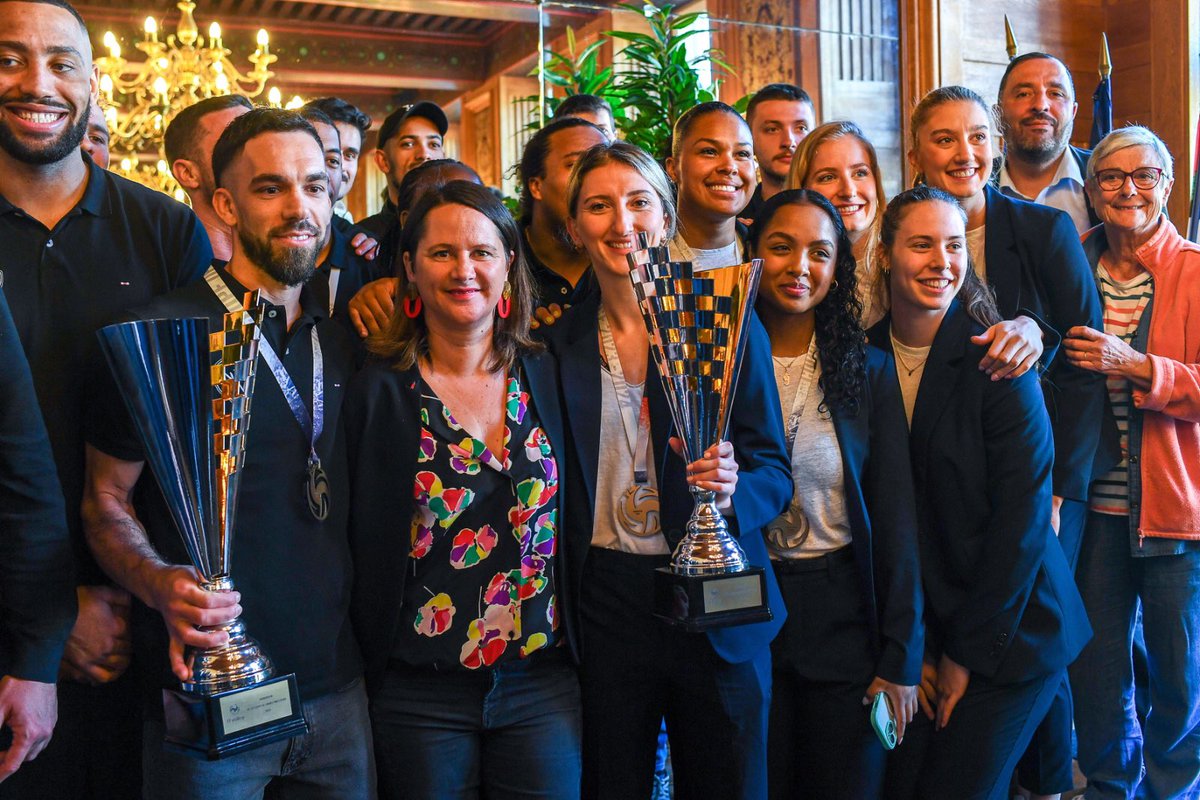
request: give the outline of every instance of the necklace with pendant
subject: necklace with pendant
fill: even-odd
[[[791,380],[790,370],[803,356],[803,354],[789,359],[785,359],[777,356],[773,356],[774,363],[783,368],[784,372],[782,379],[783,385],[790,386]]]

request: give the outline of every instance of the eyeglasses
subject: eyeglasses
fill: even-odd
[[[1097,184],[1102,190],[1111,191],[1120,189],[1124,184],[1127,178],[1131,178],[1135,187],[1144,190],[1152,189],[1158,185],[1164,172],[1163,168],[1141,167],[1131,172],[1127,172],[1119,169],[1108,169],[1097,171],[1094,176]]]

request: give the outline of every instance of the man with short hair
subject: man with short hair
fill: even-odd
[[[80,147],[103,169],[108,169],[110,161],[110,134],[104,112],[98,103],[93,102],[86,132]]]
[[[1010,196],[1057,208],[1068,213],[1080,234],[1100,223],[1083,189],[1089,151],[1069,145],[1078,106],[1072,76],[1061,59],[1045,53],[1031,51],[1010,61],[1000,83],[997,106],[1005,143],[1005,152],[999,169],[992,171],[997,187]]]
[[[216,258],[228,261],[232,248],[232,234],[213,211],[212,200],[216,187],[212,172],[211,158],[214,145],[230,122],[253,108],[251,102],[242,95],[233,94],[203,99],[179,111],[168,125],[164,135],[164,148],[167,162],[173,175],[190,199],[192,208],[203,224]]]
[[[574,94],[566,97],[562,100],[555,112],[554,119],[560,119],[570,117],[575,117],[589,121],[601,130],[609,141],[616,139],[616,127],[612,108],[608,101],[599,96],[588,94]]]
[[[344,443],[338,432],[341,401],[354,369],[354,346],[347,332],[331,321],[306,284],[314,273],[331,206],[322,142],[311,125],[295,112],[260,107],[232,122],[213,148],[214,210],[234,234],[232,257],[224,267],[214,266],[198,284],[167,294],[133,313],[136,319],[206,317],[218,330],[226,313],[239,308],[245,291],[258,291],[263,312],[257,378],[240,484],[241,498],[232,544],[237,592],[218,593],[201,590],[171,516],[144,465],[143,450],[111,377],[97,388],[96,412],[88,431],[88,475],[85,511],[88,541],[104,569],[135,595],[134,641],[140,663],[149,664],[144,725],[144,796],[157,798],[272,797],[370,798],[374,793],[374,769],[361,661],[347,615],[351,575],[347,532],[348,472]],[[223,645],[226,633],[204,629],[239,617],[273,660],[278,674],[295,673],[309,732],[296,738],[268,743],[214,762],[164,749],[162,694],[188,675],[184,648]],[[327,478],[326,503],[317,509],[310,504],[312,459]]]
[[[389,114],[381,125],[374,157],[376,165],[385,176],[387,184],[383,207],[380,212],[361,221],[361,225],[383,243],[396,229],[396,198],[400,183],[408,170],[417,164],[443,157],[444,136],[448,130],[448,120],[442,109],[432,102],[423,101],[403,106]]]
[[[785,187],[794,153],[799,144],[816,125],[814,105],[808,93],[798,86],[784,83],[773,83],[762,87],[751,99],[747,107],[746,118],[752,133],[754,150],[760,176],[759,185],[741,215],[746,221],[752,221],[764,202]]]
[[[578,117],[555,118],[532,137],[524,148],[517,172],[521,187],[519,220],[525,252],[538,292],[538,306],[534,313],[533,326],[553,324],[567,308],[581,301],[594,287],[589,275],[590,263],[587,254],[574,244],[567,229],[567,190],[572,167],[582,154],[594,145],[606,142],[605,134],[596,126]]]
[[[341,144],[344,179],[334,205],[334,213],[349,222],[354,221],[344,201],[355,182],[363,143],[371,125],[371,117],[339,97],[326,97],[311,101],[305,106],[318,109],[330,118],[337,130]]]
[[[199,278],[212,254],[197,217],[183,204],[101,169],[80,148],[97,88],[87,30],[77,12],[64,0],[0,0],[0,159],[0,276],[31,371],[65,500],[74,553],[78,614],[61,662],[58,727],[46,752],[0,786],[0,797],[59,798],[137,795],[140,754],[132,742],[140,725],[131,679],[122,676],[129,662],[129,594],[109,584],[86,548],[79,513],[84,471],[83,418],[89,403],[85,378],[99,356],[93,331],[117,314],[174,287]]]
[[[365,284],[384,276],[378,273],[373,262],[355,252],[350,242],[360,231],[345,219],[334,215],[331,205],[329,218],[324,221],[326,234],[318,258],[317,274],[310,283],[312,291],[329,316],[344,319],[349,301]],[[338,195],[345,177],[342,145],[338,129],[333,120],[311,103],[302,107],[299,112],[313,127],[322,143],[329,182],[329,195],[331,199]]]

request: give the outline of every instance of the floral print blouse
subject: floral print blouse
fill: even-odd
[[[444,669],[480,670],[557,644],[559,623],[554,585],[554,563],[559,515],[557,462],[517,373],[507,379],[504,450],[495,454],[460,426],[425,381],[421,382],[421,433],[413,491],[415,509],[410,528],[411,548],[399,631],[392,657],[406,665]]]

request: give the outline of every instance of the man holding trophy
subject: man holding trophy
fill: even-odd
[[[149,430],[121,404],[121,391],[132,409],[140,409],[127,380],[98,380],[97,415],[89,426],[88,475],[84,507],[87,538],[102,568],[141,601],[134,610],[136,657],[147,665],[144,793],[149,797],[204,798],[260,796],[270,783],[273,797],[286,797],[295,786],[330,797],[373,797],[374,777],[361,663],[347,616],[350,580],[345,453],[337,431],[343,389],[354,369],[354,344],[305,289],[333,212],[321,144],[311,125],[292,112],[257,108],[231,123],[214,148],[215,210],[235,233],[233,255],[226,268],[209,270],[203,282],[163,296],[134,314],[139,321],[101,331],[109,361],[120,364],[120,333],[186,328],[203,317],[218,340],[212,368],[219,396],[205,395],[197,409],[226,408],[231,416],[215,419],[218,496],[214,503],[232,523],[217,535],[189,536],[186,529],[187,468],[171,476]],[[126,348],[128,360],[169,385],[189,365],[172,363],[168,347],[142,341]],[[243,297],[252,292],[263,301],[243,310]],[[232,678],[228,664],[240,659],[239,673]],[[202,451],[209,444],[203,435],[194,438]],[[250,707],[260,716],[242,722]],[[167,401],[167,427],[175,422]]]

